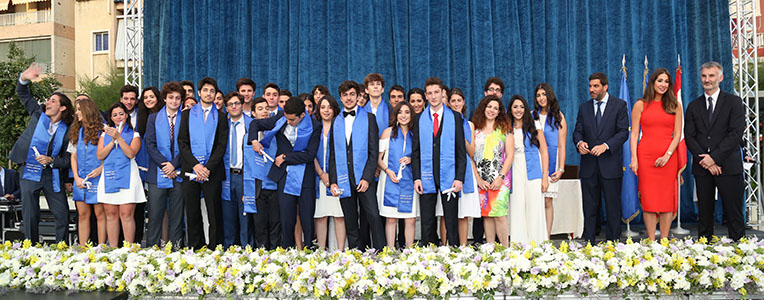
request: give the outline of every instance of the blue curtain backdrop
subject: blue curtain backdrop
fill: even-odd
[[[618,95],[622,54],[626,55],[629,83],[633,101],[641,97],[641,84],[645,55],[648,59],[650,71],[662,66],[672,71],[677,67],[677,54],[681,54],[683,69],[683,90],[685,105],[702,93],[698,68],[705,61],[716,60],[726,67],[727,78],[722,84],[722,90],[732,91],[731,62],[731,45],[728,0],[629,1],[574,0],[410,1],[384,0],[334,1],[157,0],[145,2],[144,45],[145,84],[159,86],[166,81],[189,79],[196,82],[206,75],[216,78],[223,92],[232,91],[238,78],[251,77],[257,84],[256,94],[261,94],[265,83],[274,82],[296,94],[309,91],[315,84],[325,84],[335,96],[338,84],[347,79],[362,81],[365,75],[372,72],[382,73],[387,88],[397,83],[408,89],[422,86],[428,76],[437,76],[451,87],[460,87],[467,94],[468,109],[473,109],[482,97],[485,80],[496,75],[506,82],[505,101],[513,94],[520,94],[531,100],[535,84],[548,81],[554,88],[572,132],[579,104],[588,99],[588,75],[599,70],[610,77],[610,94]],[[687,183],[682,187],[682,220],[695,220],[695,207],[692,202],[692,182],[689,167],[684,174]],[[580,157],[575,151],[569,134],[567,146],[567,164],[578,164]]]

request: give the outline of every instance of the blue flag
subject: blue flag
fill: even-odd
[[[633,173],[629,166],[631,161],[630,140],[630,136],[623,145],[623,169],[624,175],[622,179],[621,204],[622,216],[622,221],[628,223],[638,216],[640,211],[640,205],[638,195],[638,180],[636,174]],[[626,77],[626,71],[623,67],[619,97],[625,101],[627,105],[627,109],[629,116],[629,130],[631,133],[631,102]]]

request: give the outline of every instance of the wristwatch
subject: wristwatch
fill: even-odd
[[[499,174],[499,176],[503,179],[505,179],[505,175],[503,174]]]

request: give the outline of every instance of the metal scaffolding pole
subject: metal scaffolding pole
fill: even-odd
[[[124,0],[124,13],[123,17],[125,26],[125,44],[124,65],[125,83],[142,89],[143,63],[143,9],[142,0]]]

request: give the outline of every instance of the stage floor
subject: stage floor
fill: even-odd
[[[698,223],[691,223],[689,224],[682,224],[683,229],[689,230],[689,234],[677,234],[671,233],[670,237],[675,238],[680,238],[691,237],[697,240],[698,234]],[[641,225],[632,225],[630,229],[638,235],[632,238],[632,241],[639,241],[643,239],[647,239],[647,234],[645,226],[640,224]],[[714,235],[720,237],[728,235],[728,230],[726,226],[718,223],[714,228]],[[764,231],[757,230],[747,227],[745,235],[748,236],[755,236],[760,239],[764,239]],[[565,241],[569,240],[569,235],[564,234],[552,235],[552,241]],[[596,238],[596,242],[604,241],[606,237],[605,234],[605,228],[603,227],[601,232]],[[621,241],[626,241],[626,238],[623,234],[626,230],[626,226],[622,225],[622,236]],[[672,230],[677,227],[674,223]]]

